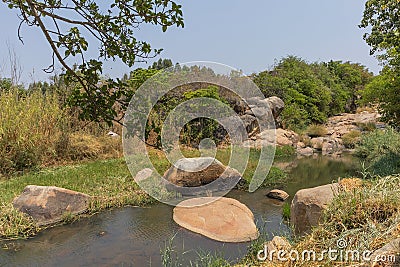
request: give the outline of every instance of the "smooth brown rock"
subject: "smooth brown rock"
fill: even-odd
[[[167,170],[164,175],[164,179],[165,179],[175,185],[182,187],[197,187],[211,183],[219,178],[224,179],[231,179],[237,182],[241,179],[240,173],[233,169],[225,166],[220,162],[214,158],[206,157],[201,157],[197,158],[184,158],[180,160]]]
[[[327,205],[331,202],[335,195],[338,190],[339,185],[336,183],[316,187],[312,188],[299,190],[295,195],[292,201],[291,206],[291,223],[294,225],[296,233],[301,233],[308,232],[313,226],[317,226],[319,222],[322,212],[326,209]]]
[[[266,196],[270,198],[275,199],[282,201],[285,201],[289,196],[289,194],[282,190],[276,189],[274,189],[269,192],[268,192]]]
[[[254,215],[245,205],[234,199],[228,198],[203,197],[201,198],[195,198],[183,201],[173,210],[173,218],[176,223],[189,230],[203,235],[212,239],[223,242],[247,242],[258,238],[259,233],[254,222]]]
[[[55,223],[61,221],[66,214],[71,214],[75,215],[83,213],[87,210],[89,203],[89,196],[85,194],[66,189],[53,186],[45,186],[27,185],[21,195],[15,198],[12,205],[17,209],[31,216],[38,225],[46,225]]]

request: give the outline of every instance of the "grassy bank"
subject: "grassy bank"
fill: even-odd
[[[35,184],[33,185],[56,186],[61,187],[85,193],[94,197],[90,205],[88,213],[89,215],[107,208],[124,206],[129,205],[142,205],[150,203],[154,200],[139,189],[129,172],[123,159],[114,159],[110,160],[100,161],[71,166],[55,167],[13,178],[0,182],[0,238],[14,238],[31,236],[40,230],[30,219],[13,209],[11,203],[14,197],[20,194],[26,185]],[[66,218],[67,221],[75,218]]]
[[[56,186],[84,193],[93,196],[93,200],[90,205],[87,215],[89,215],[108,208],[125,206],[130,205],[145,205],[153,202],[154,200],[139,188],[132,177],[123,158],[90,162],[67,166],[45,168],[39,171],[33,172],[20,176],[10,177],[0,182],[0,238],[12,238],[27,237],[33,235],[40,230],[28,217],[12,208],[12,200],[21,193],[25,186],[30,185]],[[171,165],[163,153],[157,150],[150,149],[149,154],[155,167],[159,173],[164,173]],[[270,173],[266,178],[264,186],[283,182],[286,177],[286,173],[277,167],[272,167]],[[258,163],[259,154],[259,150],[251,149],[248,166],[243,177],[247,180],[251,180],[250,179]],[[229,162],[230,149],[218,149],[217,158],[225,164]],[[185,149],[184,154],[188,157],[195,157],[199,156],[199,151],[191,149]],[[289,155],[286,148],[283,152],[278,149],[280,157]],[[66,222],[77,218],[65,218]]]
[[[369,251],[374,251],[393,240],[400,237],[400,175],[393,175],[381,178],[377,178],[371,181],[365,182],[360,186],[347,190],[342,190],[335,198],[324,213],[322,223],[317,227],[308,235],[303,238],[297,243],[296,248],[299,252],[305,249],[320,252],[325,249],[332,248],[336,248],[338,240],[346,240],[347,245],[346,250]],[[315,266],[323,264],[325,266],[341,266],[339,262],[326,260],[327,261],[317,263],[303,262],[297,262],[298,266]]]

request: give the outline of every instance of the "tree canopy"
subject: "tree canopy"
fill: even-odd
[[[115,112],[111,107],[115,101],[119,101],[126,93],[126,84],[117,79],[116,81],[110,79],[106,80],[101,79],[103,61],[119,58],[128,66],[132,66],[135,62],[144,61],[159,54],[162,49],[153,49],[147,41],[138,40],[135,36],[135,30],[142,24],[150,24],[159,26],[165,32],[170,26],[184,27],[181,6],[170,0],[115,0],[110,2],[90,0],[73,0],[69,1],[57,0],[2,0],[10,9],[18,9],[20,13],[19,17],[21,21],[18,30],[19,39],[23,41],[20,30],[23,25],[38,27],[51,47],[53,59],[49,67],[44,70],[52,73],[57,60],[65,70],[65,80],[76,87],[71,97],[70,105],[80,106],[83,112],[82,117],[86,119],[112,121],[115,117]],[[98,58],[87,58],[88,50],[92,43],[98,44]]]
[[[365,33],[364,38],[371,47],[370,53],[376,56],[385,66],[379,76],[375,77],[373,81],[368,85],[363,95],[364,102],[377,103],[385,121],[398,126],[400,125],[400,97],[399,99],[400,79],[400,0],[368,0],[365,5],[365,9],[360,27],[369,29],[371,32]]]
[[[365,5],[365,8],[362,20],[359,26],[362,28],[366,28],[370,29],[370,32],[364,34],[364,38],[371,47],[370,53],[372,55],[376,54],[378,58],[385,63],[397,68],[400,67],[400,1],[396,0],[368,0]]]
[[[343,112],[354,112],[356,108],[356,102],[365,85],[370,81],[372,74],[363,66],[359,64],[347,62],[335,61],[316,63],[308,63],[302,59],[294,56],[290,56],[280,60],[272,70],[261,72],[253,76],[254,81],[262,91],[266,97],[277,96],[283,99],[285,103],[285,107],[282,116],[284,126],[294,129],[300,129],[304,128],[311,123],[322,123],[326,121],[327,117]]]

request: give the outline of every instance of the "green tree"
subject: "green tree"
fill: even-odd
[[[151,67],[148,68],[150,68],[159,70],[168,68],[173,66],[172,60],[170,59],[162,59],[160,58],[159,60],[153,63]]]
[[[20,13],[21,25],[39,28],[50,46],[53,54],[53,61],[45,71],[50,72],[54,70],[56,59],[65,69],[65,81],[72,84],[76,87],[71,94],[69,104],[80,107],[82,111],[81,118],[95,121],[104,120],[110,123],[115,118],[116,112],[111,108],[118,99],[123,99],[127,92],[127,85],[119,79],[115,80],[109,79],[105,81],[101,78],[103,61],[119,58],[130,67],[137,61],[144,61],[148,58],[155,57],[160,53],[162,49],[152,49],[149,43],[139,40],[135,37],[135,29],[142,24],[151,24],[160,26],[163,31],[174,25],[180,27],[184,26],[181,6],[170,0],[146,0],[136,1],[122,0],[107,2],[91,0],[74,0],[70,1],[56,0],[2,0],[10,9],[18,9]],[[94,42],[99,51],[98,58],[87,58],[87,52],[89,47]],[[75,67],[68,62],[79,62]],[[122,103],[125,107],[128,103]]]
[[[364,34],[364,38],[367,44],[371,46],[370,54],[372,55],[376,54],[379,59],[386,64],[396,68],[400,68],[400,2],[397,0],[368,0],[365,5],[365,8],[362,20],[359,27],[363,28],[370,29],[370,32]]]
[[[371,103],[378,103],[379,105],[380,112],[383,116],[383,120],[393,125],[398,126],[400,125],[400,96],[399,92],[400,84],[399,74],[395,71],[389,68],[390,67],[385,67],[382,71],[379,76],[377,76],[367,85],[363,95],[362,101],[366,104]]]
[[[400,4],[398,0],[368,0],[366,3],[362,21],[359,27],[370,29],[370,32],[365,33],[364,38],[367,44],[371,46],[370,54],[375,55],[385,66],[378,77],[375,78],[367,87],[363,96],[363,101],[368,102],[377,103],[383,115],[384,120],[394,125],[400,126],[400,98],[399,94],[400,82]]]

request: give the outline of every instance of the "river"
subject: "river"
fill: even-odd
[[[217,242],[179,227],[172,219],[172,207],[159,203],[146,208],[128,207],[105,211],[88,218],[84,218],[72,224],[54,227],[43,231],[33,238],[28,240],[8,241],[0,242],[0,266],[162,266],[160,251],[167,246],[184,266],[190,266],[199,256],[207,253],[221,255],[233,263],[244,256],[250,243],[233,244]],[[295,193],[302,188],[307,188],[329,183],[338,178],[354,175],[357,168],[355,160],[349,155],[338,158],[333,158],[321,156],[277,162],[276,165],[285,168],[289,174],[289,179],[287,183],[280,187],[290,194],[290,201]],[[228,197],[234,198],[247,205],[254,213],[257,226],[261,232],[269,237],[276,235],[291,235],[290,229],[287,224],[282,218],[282,204],[264,196],[270,189],[260,189],[253,193],[235,190],[229,193]]]

